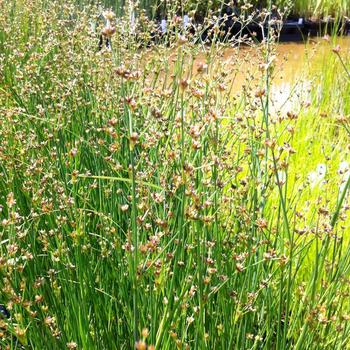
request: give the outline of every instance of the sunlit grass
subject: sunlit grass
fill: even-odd
[[[287,0],[278,0],[273,2],[277,6],[280,8],[288,7],[293,13],[305,16],[312,16],[321,17],[331,15],[350,15],[350,6],[349,1],[345,0],[297,0],[293,1]],[[166,13],[174,11],[177,12],[186,12],[194,11],[194,10],[203,15],[204,15],[211,11],[219,11],[223,6],[223,4],[229,4],[229,2],[224,2],[221,0],[214,0],[209,2],[194,0],[176,0],[172,1],[152,0],[139,0],[139,6],[144,9],[151,15],[161,15],[164,17]],[[128,7],[128,2],[125,0],[103,0],[104,7],[114,7],[120,15],[123,11],[123,7]],[[238,1],[238,6],[243,7],[249,4],[251,4],[260,8],[268,8],[269,4],[269,1],[253,0],[249,1],[243,0]],[[84,0],[77,0],[78,3],[84,3]]]
[[[0,305],[0,346],[5,349],[140,349],[347,349],[350,332],[348,292],[350,259],[348,212],[349,163],[349,81],[337,56],[341,55],[345,68],[350,64],[346,46],[331,52],[337,43],[323,44],[323,53],[306,68],[290,82],[298,87],[290,93],[288,110],[277,111],[272,105],[272,85],[280,70],[273,36],[252,49],[243,48],[231,51],[229,59],[222,59],[226,49],[236,43],[203,42],[185,32],[176,18],[166,40],[151,41],[149,34],[155,25],[143,17],[135,36],[128,31],[129,18],[112,21],[106,35],[112,35],[112,46],[98,51],[99,28],[93,31],[97,10],[93,5],[79,9],[74,1],[62,3],[38,0],[0,2],[0,219]]]

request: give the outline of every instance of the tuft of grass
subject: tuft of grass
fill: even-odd
[[[0,346],[6,349],[337,349],[348,347],[350,311],[348,296],[350,257],[348,211],[350,82],[340,68],[348,68],[350,60],[343,47],[339,61],[328,43],[319,62],[304,72],[305,84],[296,85],[288,97],[291,109],[278,111],[273,108],[272,87],[279,73],[275,32],[270,31],[260,46],[242,36],[223,42],[203,40],[203,27],[191,35],[176,17],[169,21],[167,35],[151,38],[150,33],[156,32],[156,24],[142,15],[138,16],[135,32],[129,31],[130,15],[115,19],[112,13],[106,34],[111,35],[111,45],[98,50],[99,35],[105,23],[99,19],[97,5],[73,2],[19,1],[0,2],[0,277],[0,303],[8,312],[0,313]],[[215,26],[211,34],[214,39],[221,34]]]

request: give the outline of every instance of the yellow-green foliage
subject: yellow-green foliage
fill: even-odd
[[[0,345],[4,349],[134,349],[329,349],[348,349],[350,309],[348,298],[350,258],[348,211],[349,163],[349,80],[345,74],[349,63],[344,44],[332,52],[333,43],[324,47],[323,61],[302,73],[303,84],[288,96],[289,109],[274,110],[272,88],[279,71],[275,39],[271,34],[263,44],[255,45],[244,37],[227,45],[213,40],[210,45],[201,41],[200,30],[192,35],[183,30],[182,23],[175,18],[166,36],[150,40],[156,24],[141,16],[133,34],[127,29],[131,22],[128,16],[115,21],[113,13],[103,13],[111,21],[104,33],[111,36],[111,46],[99,49],[98,8],[72,1],[10,0],[0,2]]]

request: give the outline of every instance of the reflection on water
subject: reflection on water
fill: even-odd
[[[332,49],[339,44],[342,49],[342,54],[350,54],[350,37],[338,37],[336,43],[330,38],[311,39],[306,43],[281,43],[275,46],[272,52],[274,63],[270,93],[272,105],[272,112],[280,111],[284,112],[293,110],[296,105],[301,107],[309,102],[312,85],[310,79],[311,72],[317,72],[317,67],[325,67],[333,56]],[[230,93],[229,95],[233,97],[245,90],[254,92],[265,87],[264,71],[261,67],[266,63],[264,60],[263,45],[251,46],[253,47],[243,46],[236,48],[223,47],[219,49],[212,50],[208,48],[202,50],[198,47],[194,48],[195,53],[188,54],[184,60],[181,73],[182,78],[196,81],[203,72],[203,67],[209,67],[205,70],[207,79],[217,82],[223,82]],[[178,53],[176,49],[168,49],[164,48],[154,48],[142,55],[141,64],[150,63],[151,68],[154,72],[159,85],[165,88],[171,81],[169,77],[179,64]],[[163,63],[157,66],[161,70],[159,75],[156,68],[157,62],[152,59],[162,57]]]
[[[311,83],[308,79],[311,70],[317,71],[316,67],[328,64],[329,59],[332,54],[332,49],[336,44],[329,39],[325,39],[311,40],[307,43],[281,43],[277,45],[275,53],[275,66],[270,94],[272,102],[272,111],[285,111],[292,110],[297,103],[300,106],[307,103],[310,96]],[[243,47],[239,49],[235,48],[228,48],[223,51],[220,56],[221,64],[227,66],[228,82],[232,78],[235,88],[231,90],[234,94],[241,90],[249,83],[250,87],[254,88],[264,83],[261,78],[263,76],[258,67],[261,48],[257,47]],[[343,53],[350,53],[350,37],[337,38],[337,43],[341,46]],[[196,58],[193,71],[196,75],[196,69],[205,62],[205,56],[201,54]],[[242,58],[244,63],[237,68],[238,62],[242,62]]]
[[[327,58],[332,49],[336,44],[331,42],[331,38],[326,39],[311,40],[307,43],[281,43],[277,45],[276,52],[276,69],[279,74],[275,77],[274,84],[283,84],[294,79],[303,71],[316,62],[320,62],[323,58]],[[234,48],[228,48],[223,51],[222,56],[222,60],[227,62],[237,57],[244,58],[245,56],[249,56],[250,63],[253,64],[257,63],[254,57],[259,49],[259,47],[241,47],[240,49]],[[346,37],[338,38],[337,42],[345,52],[350,52],[350,36]],[[200,54],[196,60],[195,66],[204,61],[204,57]],[[243,66],[240,72],[244,75],[245,71]],[[245,65],[246,68],[249,69],[249,65]]]

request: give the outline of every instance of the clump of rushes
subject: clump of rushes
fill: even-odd
[[[82,11],[73,0],[54,2],[37,0],[18,4],[8,1],[0,2],[0,250],[1,304],[7,312],[0,314],[0,348],[57,349],[338,349],[346,348],[350,334],[350,308],[348,297],[350,258],[348,211],[349,155],[348,129],[350,110],[349,96],[331,88],[342,86],[343,91],[350,91],[339,71],[320,71],[312,77],[308,99],[287,111],[275,111],[271,105],[271,85],[278,72],[276,61],[275,31],[271,31],[261,46],[242,35],[224,42],[215,41],[221,28],[204,26],[191,33],[185,30],[177,15],[169,16],[166,36],[156,37],[156,24],[137,8],[133,31],[129,31],[130,17],[110,18],[114,33],[112,50],[97,50],[101,27],[93,31],[91,24],[98,21],[96,7],[87,4]],[[206,43],[201,34],[209,27],[213,30]],[[266,9],[260,16],[271,24],[270,11]]]

